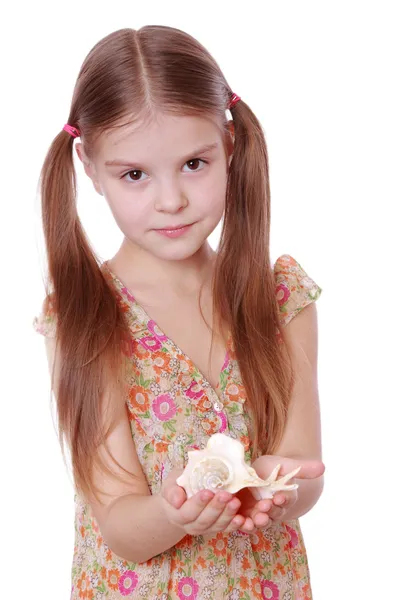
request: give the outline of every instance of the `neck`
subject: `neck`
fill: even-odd
[[[125,239],[117,253],[112,260],[108,261],[111,268],[133,287],[144,289],[162,288],[165,293],[168,289],[172,293],[189,295],[197,292],[201,286],[211,281],[216,253],[207,242],[192,256],[183,260],[163,260],[133,245]]]

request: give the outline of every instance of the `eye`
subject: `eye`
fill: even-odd
[[[196,158],[192,159],[191,159],[184,164],[187,165],[191,164],[192,166],[195,165],[196,165],[201,162],[202,163],[207,164],[207,162],[202,159]],[[195,172],[203,169],[204,167],[200,168],[202,169],[193,169],[192,172]]]
[[[121,178],[121,179],[125,179],[126,176],[132,174],[132,173],[135,174],[135,178],[130,178],[129,176],[129,181],[133,181],[137,182],[141,181],[140,176],[140,174],[144,174],[144,172],[138,169],[134,169],[136,170],[131,170],[123,175]],[[139,173],[139,178],[136,178],[136,177]],[[128,181],[128,179],[125,180]]]
[[[125,180],[131,182],[139,182],[144,180],[139,176],[145,172],[139,169],[135,169],[129,171],[120,177]],[[186,162],[184,166],[189,165],[196,167],[199,163],[208,164],[205,160],[197,158],[193,158]],[[196,172],[202,170],[204,166],[198,170],[198,168],[190,169],[191,172]],[[133,178],[130,174],[134,174]]]

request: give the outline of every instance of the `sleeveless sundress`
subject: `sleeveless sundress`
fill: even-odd
[[[273,522],[269,527],[251,534],[236,532],[229,534],[219,533],[213,537],[187,536],[174,546],[144,563],[136,564],[117,556],[106,544],[89,505],[75,492],[75,544],[72,565],[71,600],[119,600],[123,599],[160,600],[267,600],[312,600],[312,595],[307,556],[299,521]],[[132,334],[130,347],[123,349],[131,366],[127,403],[132,434],[138,456],[151,493],[157,494],[165,477],[173,466],[185,467],[187,459],[187,449],[204,448],[210,435],[220,431],[241,441],[245,447],[247,461],[251,462],[251,448],[249,442],[249,418],[246,405],[246,397],[232,342],[230,338],[218,386],[214,389],[185,353],[165,335],[137,302],[132,294],[104,262],[101,266],[103,273],[113,285],[117,299],[127,316]],[[283,325],[287,324],[305,307],[319,298],[322,290],[307,274],[295,259],[286,254],[279,257],[274,265],[277,299]],[[57,320],[50,308],[34,318],[34,329],[43,335],[55,337]]]

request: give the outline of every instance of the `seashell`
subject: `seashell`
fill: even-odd
[[[287,491],[297,489],[299,484],[286,485],[288,481],[298,473],[301,467],[278,479],[277,478],[281,465],[276,466],[268,478],[264,480],[259,477],[254,468],[246,464],[244,456],[244,448],[241,442],[221,433],[211,435],[204,449],[188,451],[188,462],[182,474],[177,480],[177,484],[184,488],[188,499],[202,489],[207,489],[212,491],[225,490],[233,494],[246,487],[250,489],[256,499],[272,498],[277,491]]]

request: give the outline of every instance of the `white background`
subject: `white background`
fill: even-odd
[[[400,598],[398,579],[399,510],[394,490],[398,486],[399,360],[399,254],[398,239],[400,106],[399,79],[400,36],[396,2],[315,1],[257,2],[114,2],[102,6],[99,2],[19,3],[3,10],[1,43],[2,69],[2,142],[1,247],[3,268],[1,303],[2,408],[1,463],[2,482],[1,571],[0,597],[9,599],[68,600],[73,544],[73,489],[62,461],[50,407],[50,390],[43,338],[33,331],[32,320],[42,306],[44,260],[37,190],[39,172],[48,146],[67,120],[74,82],[84,57],[99,39],[118,28],[160,24],[181,28],[199,39],[216,58],[234,91],[244,98],[263,123],[269,151],[272,200],[272,259],[289,252],[324,290],[318,304],[319,326],[319,379],[326,481],[324,493],[316,507],[301,520],[309,557],[314,600]],[[102,259],[111,257],[120,244],[120,235],[102,197],[96,194],[78,163],[79,211],[89,236]]]

